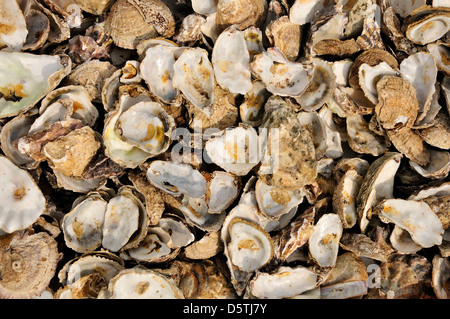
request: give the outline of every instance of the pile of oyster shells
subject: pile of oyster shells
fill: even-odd
[[[357,298],[450,298],[450,2],[446,0],[43,0],[1,0],[0,11],[0,298],[187,298],[311,298],[316,299]]]

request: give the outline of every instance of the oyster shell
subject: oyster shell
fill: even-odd
[[[230,222],[228,226],[230,241],[227,245],[227,249],[229,253],[232,265],[245,272],[253,272],[261,268],[271,260],[274,254],[274,246],[269,234],[263,230],[260,226],[254,223],[235,216]]]
[[[320,267],[335,267],[337,256],[339,248],[339,244],[343,231],[342,223],[338,215],[330,213],[322,215],[314,226],[313,232],[308,240],[309,253],[310,255]]]
[[[59,252],[56,240],[44,232],[33,234],[29,234],[26,232],[20,232],[13,235],[9,239],[4,241],[0,246],[0,263],[2,271],[2,277],[0,281],[0,298],[14,298],[19,299],[35,297],[40,295],[46,289],[55,273],[57,265],[62,256]]]
[[[77,205],[75,205],[71,211],[64,216],[61,222],[61,227],[63,231],[66,245],[70,248],[78,252],[84,253],[92,251],[101,246],[102,242],[103,226],[107,204],[106,200],[101,197],[98,193],[91,193],[82,201]]]
[[[213,67],[208,57],[208,53],[206,50],[199,48],[192,48],[184,51],[178,58],[174,64],[174,73],[173,82],[175,87],[179,89],[190,102],[199,108],[204,108],[210,106],[214,100],[214,88],[215,84],[214,71]]]
[[[173,51],[169,46],[163,45],[156,45],[149,48],[145,52],[145,57],[142,61],[139,66],[141,76],[147,84],[151,92],[154,94],[164,102],[169,103],[178,96],[178,91],[174,86],[174,67],[175,59]]]
[[[408,39],[414,43],[422,45],[425,45],[436,41],[443,37],[449,30],[450,16],[450,10],[443,8],[442,9],[423,14],[420,8],[411,13],[412,18],[410,23],[406,22],[406,30],[405,34]],[[426,11],[426,7],[423,7]]]
[[[160,35],[165,37],[169,37],[173,35],[175,30],[175,21],[172,13],[165,3],[159,0],[119,0],[113,4],[108,15],[105,27],[107,31],[111,36],[117,46],[127,49],[136,49],[137,44],[143,40],[156,37]]]
[[[184,296],[182,292],[175,284],[173,280],[150,269],[134,267],[136,268],[127,269],[120,271],[109,283],[106,290],[100,293],[100,299],[127,299],[131,298],[142,299],[184,299]]]
[[[276,47],[271,47],[266,51],[255,56],[250,64],[250,69],[253,75],[264,83],[268,91],[274,94],[282,96],[299,96],[306,90],[311,78],[313,72],[312,67],[301,63],[289,61],[282,51]]]
[[[300,105],[302,109],[309,112],[318,110],[330,97],[334,90],[336,86],[336,78],[332,69],[332,64],[320,59],[316,58],[312,60],[314,71],[313,69],[314,74],[306,90],[297,97],[295,99]]]
[[[306,129],[300,123],[297,116],[294,112],[281,97],[270,97],[265,106],[265,114],[261,128],[268,129],[268,134],[260,141],[262,149],[262,154],[261,165],[258,170],[258,175],[266,184],[280,188],[291,189],[300,188],[314,181],[317,175],[317,165],[314,146],[310,135]],[[297,132],[295,136],[291,132]]]
[[[437,42],[435,43],[431,43],[427,45],[427,49],[433,56],[435,58],[437,67],[439,71],[443,72],[446,76],[450,76],[450,65],[448,61],[450,60],[450,46],[448,43],[442,42]]]
[[[15,116],[30,109],[43,97],[57,86],[60,82],[71,70],[71,61],[69,57],[65,55],[57,55],[53,56],[47,55],[36,55],[28,53],[0,51],[0,73],[1,77],[0,86],[0,118]]]
[[[264,21],[267,11],[267,0],[219,0],[217,4],[216,25],[217,23],[218,28],[223,30],[232,25],[237,25],[239,30],[243,30],[253,25],[259,28]]]
[[[0,192],[2,197],[1,203],[2,207],[0,215],[0,230],[9,233],[24,229],[32,225],[46,209],[46,199],[37,184],[28,171],[21,169],[4,156],[0,156],[0,162],[3,172],[0,178],[2,191]]]
[[[255,129],[251,127],[246,127],[240,126],[238,127],[232,127],[222,131],[217,135],[207,141],[205,147],[206,154],[213,163],[221,167],[226,171],[234,174],[240,176],[248,174],[260,161],[259,151],[259,138]]]
[[[179,164],[167,161],[154,160],[146,169],[147,179],[156,187],[173,196],[178,196],[185,194],[193,198],[199,198],[206,194],[207,188],[206,178],[198,171],[186,164]]]
[[[0,13],[1,11],[0,19],[2,22],[2,29],[0,35],[0,48],[4,49],[5,48],[11,51],[19,51],[24,45],[26,41],[28,33],[25,17],[22,12],[20,7],[16,0],[4,0],[0,5]]]
[[[380,200],[388,198],[393,198],[394,179],[401,162],[402,154],[395,152],[389,152],[377,159],[370,165],[366,174],[365,175],[356,199],[356,207],[358,215],[360,229],[364,232],[366,229],[372,214],[372,209],[377,205]]]
[[[294,23],[299,25],[303,25],[309,23],[313,20],[315,14],[321,11],[324,7],[328,5],[328,0],[306,0],[308,1],[300,0],[296,0],[290,9],[289,13],[289,17],[290,21]]]
[[[270,22],[266,29],[266,35],[273,47],[277,47],[281,50],[290,61],[295,61],[298,57],[300,52],[301,36],[301,28],[298,24],[291,22],[288,16],[284,15],[278,19]]]
[[[254,297],[260,299],[272,299],[291,298],[313,289],[317,286],[318,279],[318,275],[314,272],[302,266],[291,267],[287,266],[280,266],[275,271],[270,273],[262,272],[258,272],[253,279],[249,282],[248,287],[249,293]]]
[[[449,263],[448,258],[444,258],[439,256],[440,255],[435,255],[432,261],[432,285],[434,290],[436,294],[439,299],[448,299],[449,293],[447,285],[450,276],[449,273],[450,266]]]
[[[214,68],[214,75],[216,80],[221,87],[228,90],[232,93],[246,94],[252,87],[251,76],[249,68],[250,57],[245,39],[241,31],[240,31],[235,28],[231,27],[221,33],[215,42],[214,48],[212,52],[212,64]]]
[[[435,84],[437,73],[437,69],[435,60],[431,54],[426,52],[419,52],[410,56],[401,62],[400,67],[400,72],[403,78],[409,81],[415,89],[417,99],[419,103],[419,109],[416,121],[416,124],[425,117],[430,107],[433,95],[435,91]]]
[[[394,223],[398,226],[408,231],[414,241],[423,247],[429,247],[441,244],[442,240],[443,229],[441,221],[431,209],[429,205],[424,202],[411,201],[399,199],[388,199],[381,202],[375,210],[381,218]]]

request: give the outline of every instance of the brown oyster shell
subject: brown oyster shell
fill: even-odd
[[[289,60],[293,61],[297,60],[298,56],[300,52],[301,36],[301,28],[298,24],[292,23],[287,15],[285,15],[276,20],[272,21],[267,27],[265,32],[272,46],[278,47],[285,55]]]
[[[93,102],[101,103],[101,93],[105,82],[107,78],[111,77],[117,68],[113,66],[110,62],[106,61],[100,61],[95,59],[93,60],[87,61],[79,65],[74,69],[72,71],[65,80],[68,85],[79,85],[85,87],[89,94]]]
[[[239,30],[243,30],[253,25],[253,26],[260,27],[264,21],[267,11],[267,2],[264,0],[220,0],[217,4],[216,24],[219,29],[223,30],[232,25],[237,25]]]
[[[350,69],[349,74],[349,84],[354,88],[360,88],[359,81],[359,76],[358,74],[360,66],[365,63],[372,67],[380,63],[381,62],[385,62],[394,69],[398,69],[399,65],[397,59],[391,54],[387,51],[382,49],[375,48],[364,51],[360,54],[355,60]]]
[[[175,22],[172,14],[169,8],[160,0],[119,0],[111,7],[105,27],[107,31],[111,36],[117,46],[127,49],[135,49],[140,41],[151,38],[155,38],[159,35],[169,37],[174,34]]]
[[[270,141],[272,129],[279,129],[278,136],[279,140],[278,151],[267,147],[262,159],[258,174],[261,179],[267,184],[279,188],[293,189],[302,187],[313,182],[317,175],[317,165],[314,146],[310,134],[300,123],[295,113],[281,97],[271,97],[265,105],[265,114],[261,128],[268,128],[268,135],[267,140]],[[277,159],[279,162],[279,167],[274,173],[269,170]],[[295,136],[291,132],[296,132]]]
[[[377,115],[378,120],[382,127],[386,130],[405,128],[412,128],[417,116],[419,108],[419,104],[416,95],[416,91],[409,81],[396,76],[385,75],[377,83],[378,98],[379,102],[375,107],[375,112]]]
[[[316,55],[328,55],[332,56],[345,57],[354,55],[362,50],[361,46],[355,41],[356,40],[352,38],[347,40],[333,39],[325,39],[318,42],[314,45],[313,50]]]
[[[88,126],[85,126],[81,128],[74,130],[67,134],[45,144],[42,149],[42,153],[47,159],[51,167],[65,175],[73,177],[82,177],[91,162],[96,155],[101,146],[101,139],[98,134]]]
[[[40,295],[46,289],[52,278],[55,274],[57,265],[62,256],[58,251],[57,242],[49,235],[45,233],[29,234],[26,232],[19,232],[11,235],[9,239],[2,240],[0,247],[1,279],[0,280],[0,298],[28,298]]]
[[[426,166],[430,161],[430,151],[423,139],[416,133],[411,129],[405,127],[401,129],[397,130],[386,130],[387,135],[394,146],[397,150],[403,154],[408,158],[414,162],[422,166]]]
[[[227,277],[222,272],[218,266],[212,261],[207,259],[205,260],[196,262],[174,261],[169,269],[157,270],[160,272],[171,277],[180,289],[185,297],[188,299],[235,299],[237,296]]]

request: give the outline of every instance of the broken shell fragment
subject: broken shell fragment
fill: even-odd
[[[1,173],[0,177],[1,185],[1,197],[0,230],[9,233],[24,229],[32,225],[46,209],[46,200],[41,190],[31,176],[28,171],[21,169],[11,162],[7,157],[0,156]]]
[[[359,175],[357,171],[353,169],[348,169],[345,173],[340,180],[333,194],[333,205],[334,211],[338,214],[341,219],[342,224],[344,228],[351,228],[357,223],[358,217],[356,210],[356,197],[362,184],[363,176]]]

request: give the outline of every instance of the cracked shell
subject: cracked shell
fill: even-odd
[[[62,256],[58,251],[57,242],[50,236],[44,232],[35,234],[21,233],[20,232],[13,235],[10,239],[3,241],[0,247],[0,263],[2,271],[2,276],[0,280],[0,298],[7,298],[22,299],[38,296],[46,289],[55,273],[57,265]]]

